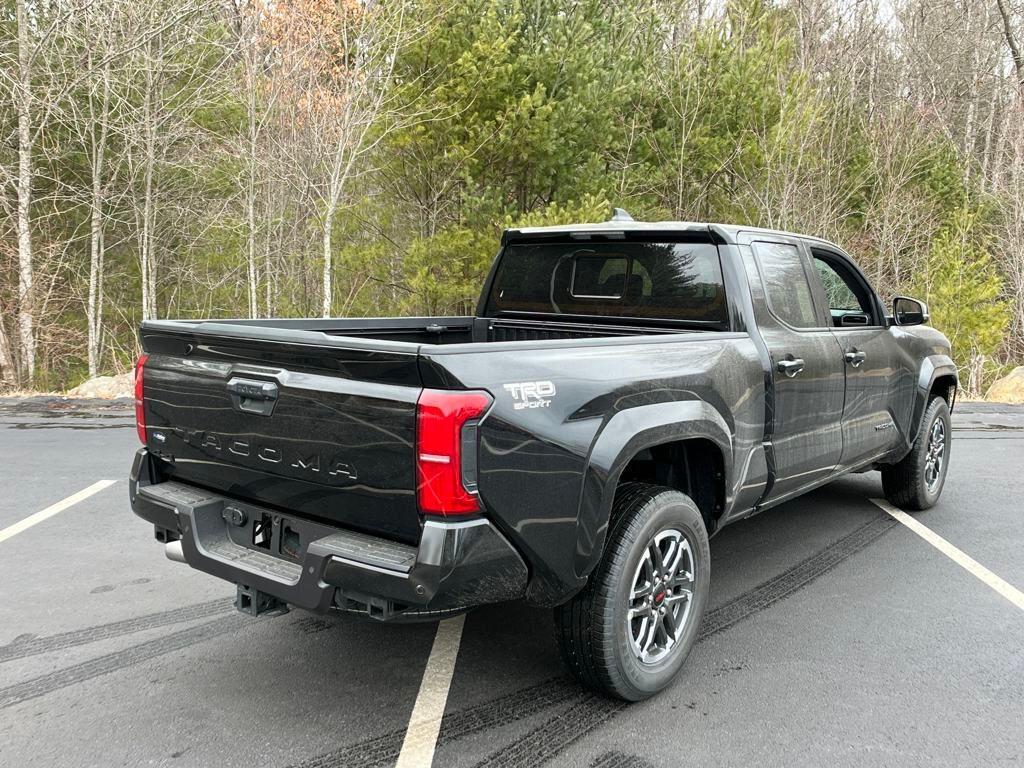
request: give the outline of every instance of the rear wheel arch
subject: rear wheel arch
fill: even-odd
[[[729,502],[729,486],[732,470],[732,431],[718,411],[702,400],[653,404],[618,412],[599,434],[588,458],[577,521],[577,543],[574,564],[576,574],[581,577],[588,576],[600,559],[612,518],[613,505],[617,488],[625,481],[647,482],[694,494],[693,500],[701,511],[709,533]],[[711,471],[711,481],[703,474]],[[669,482],[661,481],[659,477],[669,478]]]
[[[618,481],[620,485],[627,482],[642,482],[674,489],[689,497],[699,509],[709,532],[715,531],[717,521],[723,512],[725,500],[725,458],[720,447],[710,439],[703,437],[693,437],[659,444],[638,451],[624,467]]]

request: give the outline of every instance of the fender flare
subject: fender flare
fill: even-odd
[[[584,473],[582,492],[577,518],[577,533],[573,572],[582,580],[597,566],[602,554],[619,477],[627,464],[640,451],[665,443],[700,438],[713,442],[722,453],[726,490],[731,487],[733,444],[732,432],[727,422],[717,410],[704,401],[693,400],[656,403],[619,411],[609,420],[598,434],[592,446]]]
[[[927,406],[928,396],[936,380],[943,376],[952,376],[958,386],[958,373],[956,365],[948,355],[942,354],[935,354],[924,358],[918,374],[917,387],[914,398],[913,410],[908,433],[908,448],[913,445],[921,429],[924,412]]]

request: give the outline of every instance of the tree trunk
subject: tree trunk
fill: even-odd
[[[989,100],[989,111],[985,131],[985,135],[982,153],[981,179],[982,189],[994,189],[994,184],[992,184],[989,175],[995,125],[995,118],[998,106],[998,90],[993,86]]]
[[[246,206],[247,210],[247,276],[249,317],[255,319],[258,315],[258,286],[256,240],[256,178],[258,160],[257,155],[257,130],[254,97],[249,106],[249,173]],[[253,94],[254,84],[250,84],[250,93]]]
[[[30,225],[31,190],[33,171],[32,167],[31,104],[31,82],[28,19],[25,0],[17,0],[17,23],[19,70],[17,93],[19,167],[17,189],[17,225],[19,276],[18,291],[18,310],[20,378],[24,385],[31,386],[35,372],[36,340],[34,324],[33,258]]]
[[[5,385],[9,385],[15,383],[17,379],[17,372],[15,368],[13,356],[6,331],[4,327],[4,322],[0,318],[0,384]]]
[[[145,77],[146,81],[143,110],[144,154],[143,209],[141,227],[139,238],[143,320],[156,318],[156,305],[155,288],[156,284],[155,265],[153,254],[154,186],[154,171],[156,160],[156,130],[155,98],[156,78],[153,70],[155,65],[151,56],[147,56]]]
[[[100,363],[100,348],[102,336],[102,307],[103,231],[103,179],[109,106],[110,84],[110,63],[104,65],[102,92],[99,120],[99,135],[92,147],[92,179],[90,233],[90,264],[87,313],[88,339],[88,369],[90,377],[97,377]]]
[[[997,5],[1003,24],[1004,37],[1011,54],[1012,59],[1017,77],[1017,83],[1020,94],[1024,98],[1024,55],[1014,34],[1011,17],[1004,0],[997,0]]]
[[[268,223],[263,242],[264,279],[265,297],[264,317],[270,318],[274,316],[275,293],[274,288],[274,273],[272,267],[272,241],[280,244],[283,240],[279,224],[270,225],[270,222],[277,221],[273,188],[271,184],[265,195],[265,219]]]
[[[248,174],[246,194],[247,244],[247,284],[249,318],[258,317],[258,285],[256,231],[256,181],[258,162],[258,128],[257,111],[258,107],[256,73],[258,55],[256,34],[257,22],[255,5],[248,5],[245,10],[246,17],[243,22],[243,33],[246,37],[245,44],[245,79],[248,119]]]
[[[963,151],[964,173],[965,179],[969,179],[974,165],[976,138],[976,117],[980,95],[980,78],[978,74],[981,63],[979,49],[975,47],[970,74],[972,96],[969,101],[965,124]]]
[[[333,199],[329,199],[324,215],[322,236],[323,256],[322,293],[323,298],[322,307],[322,318],[331,318],[332,306],[332,237],[333,223],[337,208],[337,204]]]

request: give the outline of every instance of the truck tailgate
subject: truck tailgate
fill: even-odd
[[[148,450],[159,459],[164,476],[331,525],[339,525],[411,543],[420,539],[414,454],[416,403],[421,389],[415,344],[331,337],[319,332],[301,332],[209,323],[145,322],[141,334],[145,352],[144,395]]]

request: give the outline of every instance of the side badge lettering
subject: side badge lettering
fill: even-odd
[[[555,385],[550,381],[536,381],[530,382],[507,383],[502,386],[509,393],[515,402],[513,406],[515,410],[538,408],[544,408],[550,406],[551,400],[556,393]]]

